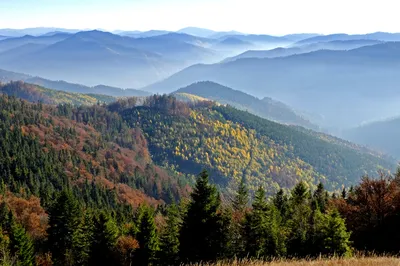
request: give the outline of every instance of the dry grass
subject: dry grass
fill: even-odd
[[[209,266],[307,266],[331,266],[335,265],[346,266],[400,266],[400,258],[394,257],[354,257],[350,258],[333,258],[327,259],[305,260],[278,260],[270,262],[254,261],[247,260],[241,261],[224,262],[220,262],[212,264],[198,264],[196,265]]]

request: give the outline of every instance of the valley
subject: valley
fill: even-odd
[[[397,227],[400,221],[400,147],[397,140],[400,130],[399,90],[400,34],[386,27],[376,32],[384,23],[385,18],[379,18],[365,2],[362,14],[346,1],[346,11],[337,8],[341,3],[322,8],[319,3],[283,3],[254,1],[248,5],[235,1],[170,1],[167,5],[161,1],[105,1],[72,3],[61,0],[45,3],[24,3],[8,2],[0,6],[0,186],[0,265],[44,266],[59,265],[326,265],[395,265],[398,261],[400,233]],[[344,23],[344,28],[329,26],[333,14],[341,14],[334,24]],[[373,16],[382,24],[372,25],[367,23]]]

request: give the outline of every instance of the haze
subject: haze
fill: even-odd
[[[209,28],[219,31],[235,30],[247,33],[269,34],[280,35],[292,33],[309,32],[326,34],[339,32],[348,33],[364,33],[378,31],[395,32],[399,31],[398,3],[393,0],[369,1],[354,1],[338,0],[334,1],[306,0],[302,1],[286,0],[274,0],[270,1],[260,0],[169,0],[148,0],[144,1],[132,0],[41,0],[0,0],[0,28],[21,28],[46,26],[79,29],[130,30],[148,30],[152,29],[175,30],[189,26]]]

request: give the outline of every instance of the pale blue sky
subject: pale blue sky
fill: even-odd
[[[143,30],[156,29],[175,30],[188,26],[194,26],[208,28],[216,30],[236,30],[249,33],[281,34],[305,32],[322,33],[344,32],[349,33],[362,33],[378,31],[400,32],[400,17],[398,13],[400,7],[396,0],[284,0],[111,0],[0,0],[0,28],[18,28],[37,27],[41,26],[86,29],[102,28],[108,30]]]

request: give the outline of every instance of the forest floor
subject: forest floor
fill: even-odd
[[[303,260],[279,260],[270,262],[254,261],[249,260],[228,262],[221,262],[209,264],[197,264],[204,266],[332,266],[336,265],[343,266],[400,266],[400,258],[396,257],[352,257],[350,258],[333,258],[329,259]]]

